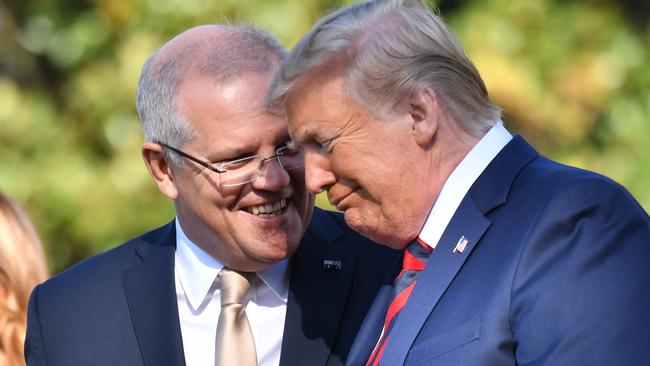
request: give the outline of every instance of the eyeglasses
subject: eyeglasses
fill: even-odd
[[[188,159],[202,166],[215,173],[219,174],[220,183],[224,186],[237,186],[252,182],[258,179],[263,173],[266,162],[275,158],[280,166],[283,170],[290,171],[304,167],[304,158],[301,150],[287,146],[282,146],[276,149],[273,155],[265,157],[260,155],[256,155],[222,162],[212,163],[202,160],[159,141],[154,142],[172,151],[180,156]]]

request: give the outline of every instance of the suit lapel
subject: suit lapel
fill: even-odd
[[[350,288],[353,276],[356,256],[351,252],[333,245],[333,241],[342,235],[341,229],[328,217],[311,221],[320,226],[311,226],[303,239],[298,250],[292,258],[290,288],[283,340],[280,365],[325,365],[330,355]]]
[[[382,358],[381,365],[403,365],[410,347],[429,315],[488,227],[490,223],[477,208],[471,198],[466,197],[461,203],[453,218],[427,262],[425,269],[419,274],[416,285],[407,303],[400,313],[399,318],[391,332],[390,337]],[[462,253],[453,253],[454,248],[462,236],[466,239],[467,243]],[[399,321],[402,319],[408,319],[408,321]]]
[[[150,242],[143,242],[136,250],[138,257],[136,264],[124,271],[123,282],[133,324],[145,365],[185,365],[176,297],[174,269],[175,239],[174,222],[164,228],[162,233],[157,239]]]
[[[381,365],[401,365],[405,363],[406,357],[416,337],[443,294],[492,222],[485,215],[505,202],[514,178],[522,168],[539,155],[522,138],[517,136],[500,152],[472,186],[462,201],[444,232],[436,248],[432,253],[425,268],[418,277],[416,285],[407,303],[398,316],[409,321],[396,321],[381,361]],[[454,253],[454,249],[462,239],[468,240],[461,253]]]

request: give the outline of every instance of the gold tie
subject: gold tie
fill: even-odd
[[[215,366],[257,366],[257,359],[253,335],[242,302],[250,286],[250,282],[255,275],[254,273],[238,272],[224,267],[219,274],[221,281],[221,312],[218,320],[216,337]]]

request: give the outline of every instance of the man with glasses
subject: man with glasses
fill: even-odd
[[[394,260],[392,251],[381,249],[347,228],[340,215],[313,209],[313,197],[304,186],[304,156],[289,139],[283,105],[265,106],[265,96],[273,74],[286,52],[269,34],[244,26],[201,26],[182,33],[155,52],[145,64],[138,87],[137,104],[145,136],[141,156],[160,191],[174,202],[177,217],[173,222],[79,264],[37,287],[31,296],[25,357],[29,365],[338,365],[344,362],[351,344],[387,266]]]

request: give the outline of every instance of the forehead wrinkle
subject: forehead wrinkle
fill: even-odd
[[[214,146],[209,156],[213,157],[213,161],[228,159],[243,154],[268,154],[280,144],[286,143],[289,138],[288,132],[286,128],[278,129],[279,127],[274,123],[264,128],[264,134],[251,134],[251,130],[249,125],[244,123],[235,126],[226,132],[231,138],[226,142],[222,143],[217,146]]]

